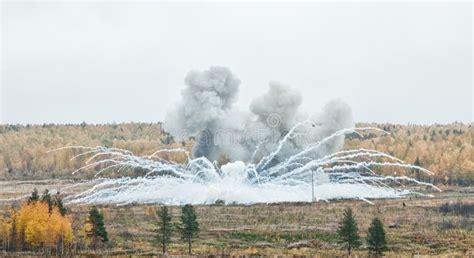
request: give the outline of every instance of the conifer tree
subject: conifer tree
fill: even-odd
[[[103,242],[107,242],[108,240],[108,234],[105,227],[103,214],[98,210],[96,206],[93,206],[90,210],[88,219],[92,226],[92,228],[90,234],[92,236],[94,248],[97,240],[98,239],[99,239]]]
[[[53,206],[58,208],[59,211],[62,216],[65,216],[67,212],[67,208],[64,205],[61,197],[60,196],[60,192],[58,191],[54,196],[53,201],[52,199]]]
[[[178,226],[178,229],[181,234],[182,239],[187,241],[188,245],[188,252],[190,256],[192,253],[192,240],[199,232],[199,224],[197,221],[197,216],[194,207],[188,204],[182,207],[181,222]]]
[[[369,250],[377,255],[383,255],[383,250],[384,252],[387,248],[387,243],[386,239],[385,232],[382,221],[378,218],[374,218],[372,221],[370,226],[368,230],[367,240],[368,248]]]
[[[29,196],[27,203],[28,201],[28,204],[35,202],[37,202],[39,200],[39,196],[38,192],[36,188],[34,188],[33,193],[32,191],[30,198]]]
[[[172,232],[172,224],[171,222],[172,218],[167,207],[163,206],[157,213],[159,220],[157,224],[158,227],[157,232],[156,239],[160,242],[162,246],[162,251],[164,255],[166,252],[166,246],[169,244]]]
[[[352,249],[357,247],[361,245],[360,238],[358,234],[358,228],[357,223],[351,209],[347,207],[344,212],[344,216],[337,231],[339,238],[340,243],[343,243],[346,247],[349,255],[351,255]]]
[[[47,189],[43,192],[41,199],[41,202],[44,202],[48,204],[49,211],[51,212],[53,207],[53,201],[51,195]]]

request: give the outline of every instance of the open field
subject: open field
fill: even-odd
[[[196,207],[202,230],[193,248],[195,254],[252,255],[332,255],[344,253],[337,243],[335,232],[344,208],[351,207],[356,214],[361,235],[365,236],[371,219],[375,216],[380,216],[385,224],[389,243],[390,253],[410,255],[417,254],[444,255],[474,255],[474,215],[473,211],[474,201],[474,190],[470,188],[450,188],[442,193],[438,193],[433,197],[415,197],[399,199],[374,200],[374,205],[361,201],[351,200],[310,203],[293,203],[242,205],[201,205]],[[154,238],[156,215],[159,205],[132,205],[122,206],[110,205],[100,206],[104,214],[111,241],[107,252],[118,254],[132,253],[137,254],[158,254],[160,249]],[[0,198],[8,198],[25,195],[35,186],[40,190],[61,188],[74,182],[64,180],[46,180],[42,181],[19,181],[1,182],[2,189]],[[79,231],[90,207],[86,205],[72,205],[68,207],[74,220],[75,232]],[[170,254],[186,254],[186,246],[175,236],[169,250]],[[465,211],[443,212],[442,206],[446,203],[458,203],[463,202]],[[1,203],[0,214],[5,215],[12,203]],[[178,219],[180,207],[170,207],[175,220]],[[366,255],[365,246],[357,253]],[[81,239],[76,233],[76,239]],[[395,224],[394,228],[387,227]]]

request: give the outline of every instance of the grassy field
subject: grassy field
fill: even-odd
[[[374,205],[361,201],[351,200],[310,203],[291,203],[243,205],[200,205],[196,207],[201,227],[201,232],[194,245],[194,254],[234,255],[341,255],[345,253],[338,244],[335,233],[344,208],[350,207],[354,210],[359,226],[361,236],[365,236],[371,219],[375,216],[381,217],[385,224],[389,243],[389,254],[406,255],[422,254],[437,255],[474,255],[474,190],[470,188],[451,188],[432,197],[415,197],[399,199],[374,200]],[[139,254],[146,255],[159,254],[160,249],[154,238],[156,215],[159,205],[131,205],[122,206],[112,205],[98,206],[104,213],[111,241],[106,251],[111,254]],[[47,188],[51,189],[72,184],[71,181],[62,180],[32,181],[2,182],[1,198],[9,198],[27,194],[33,186],[41,190]],[[74,227],[78,233],[86,217],[90,205],[72,205],[68,207],[74,220]],[[169,250],[170,254],[178,255],[186,253],[186,245],[175,235]],[[2,202],[0,213],[5,214],[12,203]],[[177,222],[179,214],[180,207],[172,206],[171,210]],[[365,245],[355,253],[366,255]],[[461,202],[463,209],[450,209]]]

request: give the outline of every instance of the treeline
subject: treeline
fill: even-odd
[[[102,146],[126,149],[138,155],[148,155],[161,148],[180,147],[191,148],[193,141],[175,142],[173,137],[162,129],[162,123],[129,123],[98,125],[91,125],[83,123],[78,125],[56,125],[52,124],[36,125],[0,125],[0,178],[10,179],[33,178],[72,177],[71,172],[84,165],[86,157],[70,160],[78,152],[73,150],[65,150],[51,153],[47,151],[66,146]],[[386,130],[390,135],[370,134],[364,139],[352,134],[346,142],[345,148],[349,149],[358,148],[370,148],[389,153],[409,163],[416,163],[434,172],[436,176],[428,177],[415,171],[407,171],[392,169],[381,170],[385,173],[405,174],[438,184],[459,185],[471,185],[474,181],[474,162],[472,158],[474,153],[473,124],[454,123],[446,125],[405,125],[383,124],[361,124],[357,126],[373,126]],[[94,171],[89,171],[74,177],[85,177],[94,175]],[[174,158],[166,156],[171,154],[163,153],[162,158]]]
[[[12,207],[7,215],[0,218],[0,249],[11,252],[22,251],[31,251],[45,254],[46,255],[69,255],[79,249],[85,249],[89,246],[95,249],[98,242],[104,242],[108,241],[107,234],[103,220],[103,216],[94,206],[90,210],[89,215],[82,225],[78,232],[74,232],[73,227],[73,218],[64,205],[59,192],[52,196],[46,189],[41,197],[35,189],[25,203],[22,203],[18,209]]]
[[[36,125],[0,125],[0,178],[10,179],[72,177],[71,172],[84,165],[86,157],[70,160],[80,150],[65,150],[49,153],[49,151],[66,146],[83,146],[90,147],[101,146],[121,148],[126,149],[138,154],[150,154],[159,149],[169,145],[180,146],[180,143],[174,143],[172,136],[162,130],[161,123],[132,123],[97,125],[82,124],[76,125],[56,125],[52,124]],[[76,177],[92,176],[95,172],[91,171],[89,174],[85,173],[76,175]]]
[[[473,124],[453,123],[446,125],[404,125],[382,124],[359,124],[359,126],[375,126],[388,132],[388,135],[371,134],[366,138],[362,139],[358,137],[351,137],[351,140],[346,141],[346,148],[367,148],[374,149],[388,153],[404,161],[404,162],[421,166],[435,173],[435,176],[429,176],[416,170],[398,170],[393,168],[381,169],[386,173],[396,173],[399,175],[405,175],[433,183],[439,184],[467,186],[474,184],[474,151]]]

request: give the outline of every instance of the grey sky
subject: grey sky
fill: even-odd
[[[409,123],[444,123],[456,121],[473,122],[472,67],[472,3],[426,3],[258,3],[151,3],[111,2],[21,3],[5,2],[2,7],[2,40],[1,123],[78,123],[84,121],[91,123],[134,121],[161,121],[171,106],[179,99],[184,77],[190,69],[204,70],[213,65],[228,66],[242,81],[238,106],[246,110],[252,98],[266,91],[270,80],[285,82],[303,93],[304,108],[310,113],[317,112],[328,100],[340,98],[352,105],[355,121]]]

